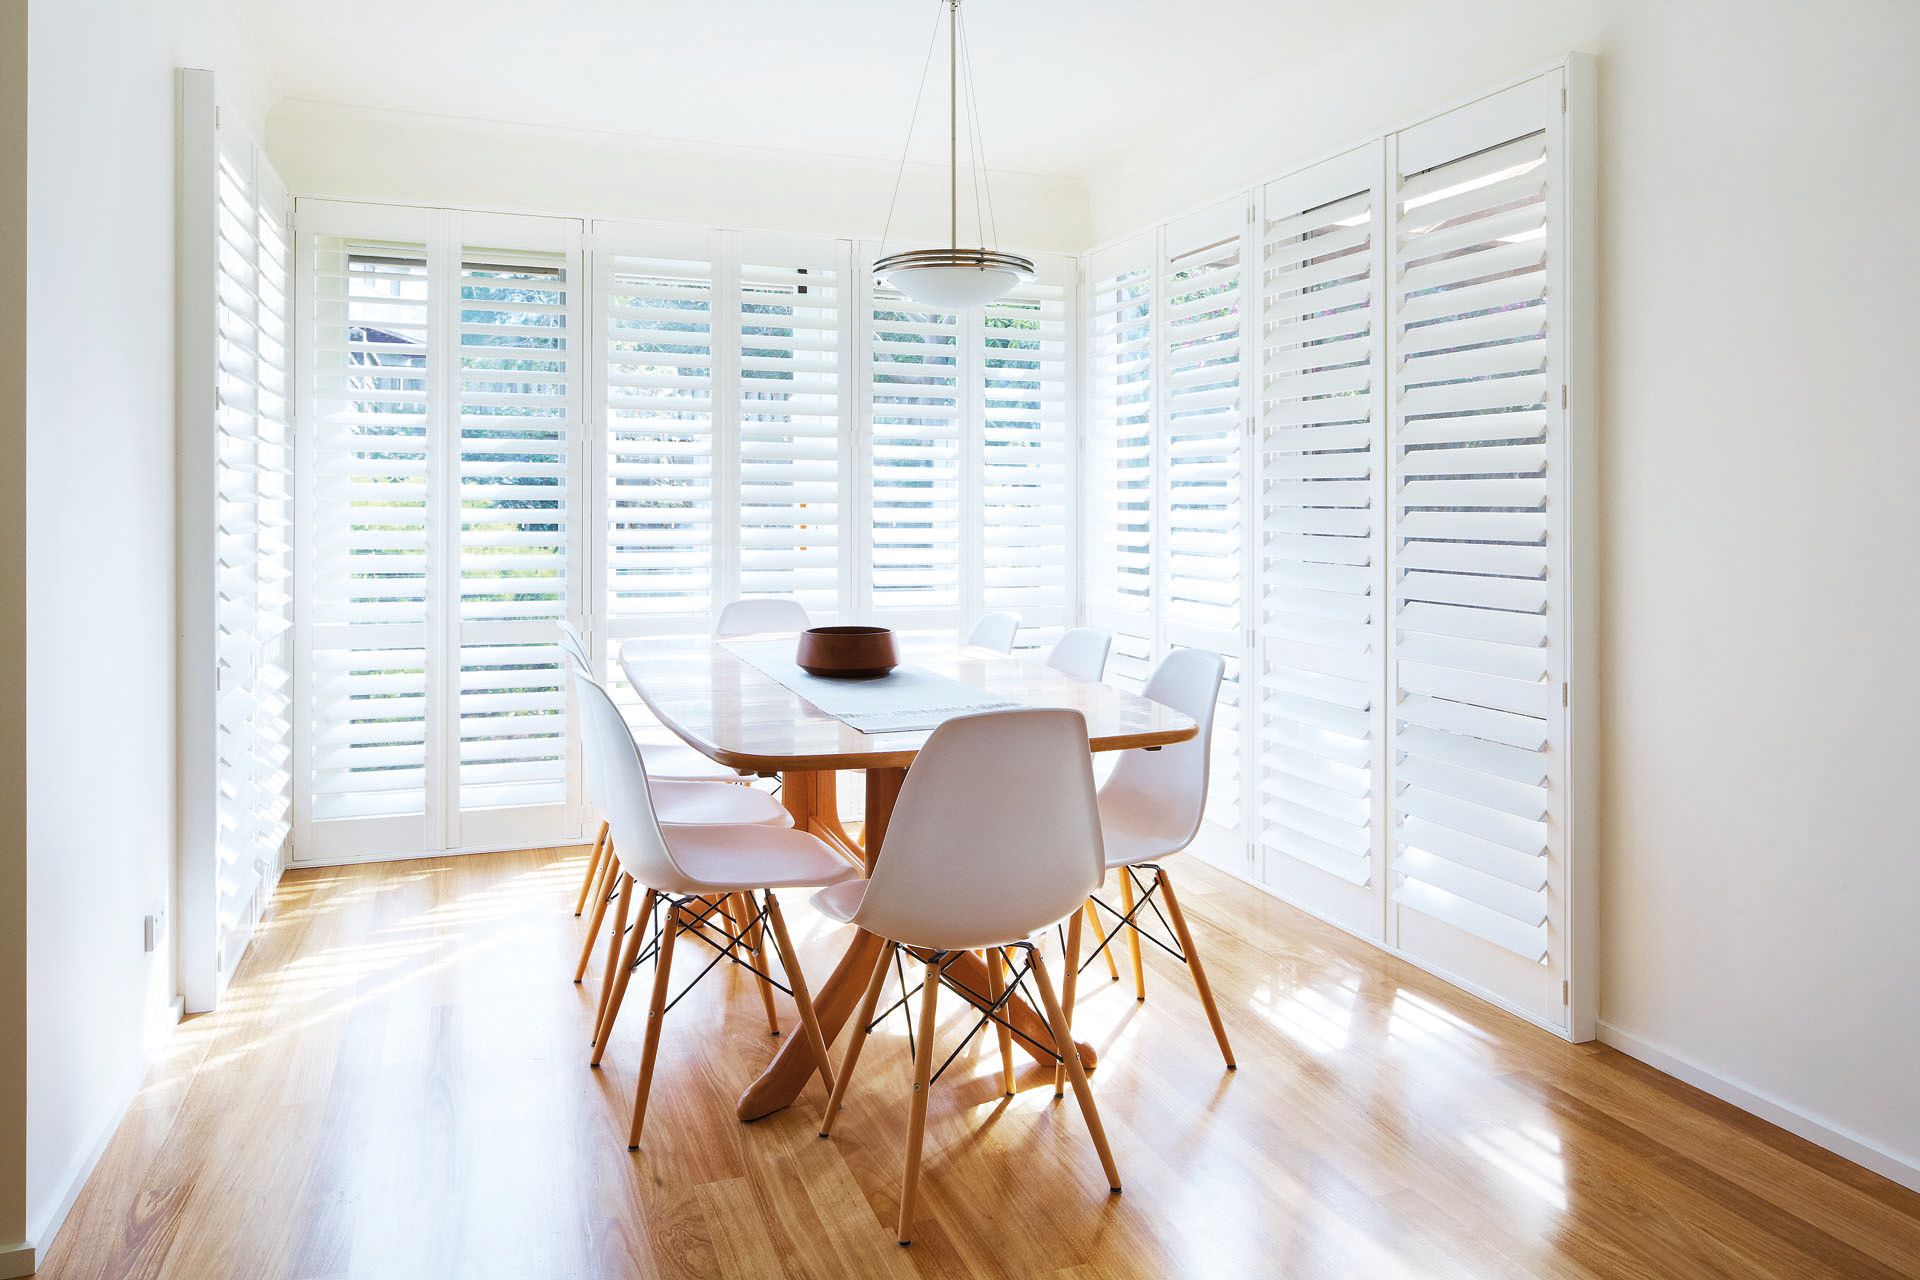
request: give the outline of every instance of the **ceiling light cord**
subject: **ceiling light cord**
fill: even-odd
[[[988,243],[995,249],[999,248],[997,221],[991,195],[990,170],[985,151],[984,135],[978,113],[978,97],[975,84],[970,44],[964,22],[960,24],[959,35],[968,88],[968,98],[972,111],[971,117],[972,133],[978,141],[978,174],[976,192],[976,201],[982,188],[986,194],[987,225],[980,228],[984,239],[987,234],[987,227],[991,226],[991,237]]]
[[[976,220],[976,233],[982,246],[986,244],[986,226],[981,209],[981,185],[982,175],[977,95],[964,42],[964,21],[960,28],[960,55],[963,72],[967,106],[966,117],[969,128],[970,173]]]
[[[940,31],[939,15],[936,9],[936,16],[924,61],[922,76],[918,87],[900,163],[897,172],[881,242],[881,255],[884,256],[890,233],[891,221],[894,214],[898,196],[910,154],[919,109],[924,93]]]

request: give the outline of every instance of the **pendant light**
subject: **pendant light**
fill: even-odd
[[[1026,257],[990,248],[960,248],[958,233],[957,153],[961,39],[958,0],[945,0],[948,10],[950,81],[949,177],[950,228],[949,247],[901,252],[879,258],[872,268],[877,279],[917,303],[939,310],[955,310],[982,305],[1003,297],[1017,285],[1034,277],[1034,264]],[[977,100],[971,81],[971,59],[968,63],[969,104],[973,107],[972,140],[978,143]],[[984,182],[984,164],[976,164],[975,180],[976,200]],[[904,173],[907,157],[903,154],[901,168]],[[907,145],[911,147],[912,121]],[[991,211],[990,187],[986,193]]]

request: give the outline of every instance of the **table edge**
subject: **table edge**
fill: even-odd
[[[921,747],[885,752],[837,753],[818,755],[759,755],[737,752],[696,739],[651,698],[644,682],[635,681],[628,672],[629,682],[656,719],[689,747],[720,764],[744,774],[768,774],[910,767]],[[1152,731],[1089,738],[1089,752],[1096,753],[1172,745],[1197,737],[1200,728],[1195,721],[1183,729]],[[624,671],[624,655],[620,659]]]

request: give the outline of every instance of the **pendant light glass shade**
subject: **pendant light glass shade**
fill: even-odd
[[[981,249],[948,248],[900,253],[878,260],[874,267],[876,277],[914,302],[938,310],[956,310],[982,305],[1003,297],[1018,284],[1035,276],[1032,262],[1020,256]]]
[[[958,140],[959,136],[962,35],[959,16],[959,0],[941,0],[948,16],[949,54],[949,247],[902,252],[881,257],[872,267],[876,280],[916,303],[934,310],[952,311],[981,306],[1003,297],[1021,283],[1035,278],[1035,267],[1031,259],[991,248],[959,248]],[[991,193],[982,163],[976,166],[976,204],[981,188],[986,190],[989,215],[991,211]],[[969,101],[977,104],[969,77]],[[903,152],[900,172],[904,174],[908,156]],[[977,125],[972,145],[978,146]],[[899,181],[896,177],[895,194],[897,200]],[[916,97],[915,119],[920,102]],[[911,149],[912,126],[908,130]]]

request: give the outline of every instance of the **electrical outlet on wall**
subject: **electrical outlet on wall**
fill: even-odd
[[[166,915],[163,907],[155,907],[144,919],[144,950],[149,953],[158,951],[165,939]]]

